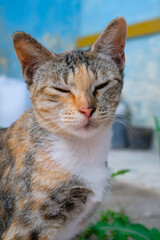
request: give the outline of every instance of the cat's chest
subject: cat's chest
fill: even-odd
[[[86,223],[88,223],[89,216],[93,213],[95,208],[101,203],[104,195],[107,184],[107,179],[109,175],[107,168],[105,167],[105,163],[107,159],[108,146],[106,138],[104,139],[98,139],[98,137],[88,141],[82,140],[75,140],[67,141],[59,139],[55,141],[51,149],[50,154],[52,161],[60,165],[62,169],[67,170],[70,174],[71,178],[75,179],[76,186],[78,181],[78,188],[77,186],[72,189],[71,192],[76,190],[77,194],[73,197],[72,193],[70,196],[74,198],[74,208],[75,206],[73,217],[70,218],[71,212],[70,213],[65,224],[62,229],[57,233],[56,240],[66,240],[71,239],[79,232],[86,227]],[[70,191],[69,189],[66,191]]]
[[[106,186],[109,174],[108,170],[105,165],[106,165],[108,150],[108,142],[110,138],[108,139],[101,137],[102,138],[97,138],[86,140],[78,140],[73,139],[69,141],[63,140],[60,139],[54,142],[52,147],[50,151],[50,156],[52,161],[60,165],[62,169],[67,170],[70,174],[81,181],[89,189],[94,193],[93,201],[100,202],[102,201],[104,190]]]

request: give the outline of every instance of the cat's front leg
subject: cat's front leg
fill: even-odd
[[[33,236],[32,233],[29,233],[24,236],[19,236],[16,232],[15,234],[13,233],[15,231],[13,229],[8,229],[10,230],[6,232],[5,232],[2,237],[2,240],[49,240],[53,239],[47,236],[41,236],[43,237],[39,236]],[[13,232],[11,231],[13,230]]]
[[[13,221],[9,228],[3,233],[1,240],[50,240],[53,238],[48,237],[47,234],[42,236],[40,236],[40,234],[35,232],[34,230],[31,230],[31,226],[27,228],[28,227],[23,227],[19,225],[18,224],[16,221]]]

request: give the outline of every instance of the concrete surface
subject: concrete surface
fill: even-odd
[[[112,209],[116,211],[121,211],[130,217],[132,221],[138,223],[138,222],[143,224],[150,228],[156,227],[160,230],[160,163],[156,152],[146,151],[134,151],[126,150],[128,151],[118,150],[112,150],[109,155],[109,167],[114,171],[122,169],[129,169],[132,171],[124,175],[118,176],[113,180],[111,182],[111,192],[108,198],[104,202],[103,209]]]
[[[160,160],[157,152],[155,151],[147,151],[127,150],[112,150],[109,155],[108,164],[109,168],[111,168],[113,172],[122,169],[128,169],[132,170],[130,172],[125,174],[126,175],[117,176],[116,179],[122,182],[126,183],[131,184],[140,188],[148,190],[151,190],[156,193],[160,194]]]

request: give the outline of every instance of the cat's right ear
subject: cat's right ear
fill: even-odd
[[[53,53],[52,53],[44,47],[38,42],[28,34],[27,34],[23,32],[15,32],[13,36],[13,45],[18,59],[22,70],[23,76],[26,81],[28,85],[32,84],[33,76],[34,73],[40,64],[42,64],[51,58],[53,58]]]

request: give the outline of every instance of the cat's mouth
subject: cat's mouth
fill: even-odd
[[[70,132],[75,135],[79,137],[86,138],[93,136],[97,131],[99,128],[99,124],[92,120],[88,120],[78,125],[70,126]]]
[[[80,130],[84,130],[88,131],[92,129],[94,129],[98,127],[98,125],[89,120],[88,121],[88,122],[81,126],[76,129]]]
[[[90,121],[88,121],[89,122],[82,127],[85,129],[87,129],[93,126],[90,125],[92,125]]]

